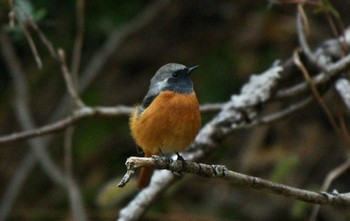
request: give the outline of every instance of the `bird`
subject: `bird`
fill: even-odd
[[[145,157],[150,157],[153,155],[161,155],[164,153],[177,153],[186,149],[192,143],[199,131],[201,124],[201,119],[198,100],[193,87],[193,83],[191,79],[191,74],[198,66],[185,67],[185,65],[174,63],[168,63],[159,68],[151,80],[149,89],[141,104],[135,106],[130,116],[130,126],[131,134],[137,146],[141,148]],[[142,167],[138,181],[138,188],[142,189],[148,186],[153,172],[152,168]]]

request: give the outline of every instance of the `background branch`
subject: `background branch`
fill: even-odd
[[[0,136],[0,143],[6,143],[16,141],[20,141],[26,139],[32,138],[49,134],[59,132],[83,119],[91,117],[110,117],[129,116],[132,109],[132,107],[121,105],[113,107],[89,107],[85,106],[77,109],[73,111],[72,115],[53,123],[44,126],[29,130],[8,135]],[[223,104],[206,104],[201,106],[201,113],[213,113],[218,112],[221,108]]]
[[[76,84],[77,86],[78,78],[77,76],[78,74],[81,62],[81,58],[82,50],[84,39],[84,30],[85,10],[85,0],[77,0],[76,3],[76,10],[77,14],[76,25],[76,35],[74,43],[72,58],[71,66],[70,71],[72,74],[75,86]]]

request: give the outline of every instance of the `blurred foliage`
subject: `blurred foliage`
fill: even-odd
[[[201,66],[193,76],[195,88],[201,103],[213,103],[227,101],[246,82],[251,74],[262,72],[276,60],[289,58],[298,45],[295,30],[295,5],[273,5],[270,9],[268,1],[203,0],[200,5],[195,1],[175,1],[146,25],[128,36],[107,63],[92,84],[81,96],[87,105],[108,105],[123,104],[132,105],[141,101],[147,90],[149,80],[160,66],[169,61]],[[246,171],[250,174],[305,188],[319,188],[327,173],[345,160],[347,151],[336,133],[330,129],[327,119],[316,104],[281,122],[261,128],[238,131],[227,138],[215,152],[205,160],[210,163],[227,165],[230,169]],[[111,220],[117,217],[118,212],[135,193],[134,184],[129,184],[127,189],[117,189],[116,182],[125,171],[124,162],[128,156],[137,155],[135,144],[129,134],[127,117],[109,119],[97,118],[83,120],[76,125],[73,143],[74,174],[82,190],[89,217],[93,220]],[[234,186],[219,180],[187,176],[178,183],[171,187],[146,215],[147,220],[306,220],[312,207],[303,203]],[[31,32],[44,64],[43,70],[38,70],[26,39],[17,27],[10,31],[8,15],[10,9],[6,0],[0,0],[0,21],[3,29],[11,36],[24,69],[30,90],[31,110],[38,125],[44,125],[66,90],[58,64],[50,56],[33,30]],[[85,14],[85,34],[82,52],[82,70],[89,64],[90,60],[105,42],[112,31],[122,29],[154,2],[142,0],[124,1],[107,0],[103,1],[86,1]],[[38,165],[26,182],[8,220],[72,220],[66,192],[53,184]],[[62,48],[66,51],[69,64],[74,42],[76,23],[76,2],[71,0],[21,0],[16,2],[29,12],[56,48]],[[21,130],[13,113],[13,85],[4,61],[0,60],[0,123],[1,135]],[[7,144],[0,148],[0,169],[1,197],[28,150],[26,141]],[[315,15],[310,7],[309,17],[312,30],[308,38],[311,43],[319,43],[333,35],[322,13]],[[346,26],[350,23],[348,13],[349,1],[338,0],[330,1],[322,0],[333,13],[337,12]],[[48,149],[58,165],[63,169],[62,133],[57,133]],[[339,221],[349,219],[350,213],[344,209],[322,208],[319,217],[323,221],[332,216]],[[347,187],[349,176],[342,176],[336,185],[340,188]],[[332,110],[337,108],[334,100],[325,99]],[[214,115],[203,116],[205,122]]]

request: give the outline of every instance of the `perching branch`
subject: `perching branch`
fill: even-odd
[[[250,176],[229,170],[224,165],[211,165],[181,160],[183,159],[170,160],[166,157],[155,156],[149,158],[139,157],[131,157],[126,160],[127,171],[122,180],[118,185],[120,187],[124,186],[135,172],[135,170],[141,167],[150,167],[156,169],[165,169],[179,173],[187,173],[205,177],[215,177],[224,179],[236,185],[240,185],[244,187],[248,187],[263,191],[264,192],[272,193],[314,204],[327,205],[335,205],[350,206],[350,193],[345,193],[341,194],[336,192],[332,193],[319,193],[315,192],[292,187],[286,185],[273,182],[256,177]]]

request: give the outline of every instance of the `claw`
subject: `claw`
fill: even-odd
[[[321,193],[321,194],[326,196],[328,198],[335,197],[333,196],[338,196],[339,194],[339,193],[335,188],[331,193],[323,191],[319,193]]]
[[[175,152],[177,156],[177,160],[181,160],[184,164],[185,161],[183,157],[177,152]]]

